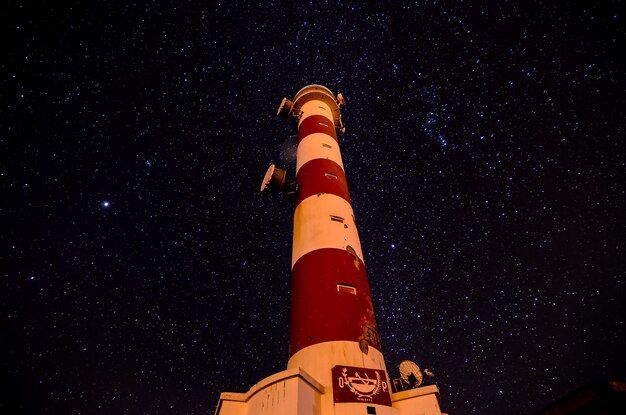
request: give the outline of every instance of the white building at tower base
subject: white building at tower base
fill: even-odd
[[[441,412],[438,388],[434,385],[430,385],[402,391],[391,394],[392,407],[384,407],[374,404],[365,406],[359,403],[333,403],[333,388],[325,387],[300,367],[283,371],[267,377],[250,388],[248,392],[242,393],[225,392],[221,393],[215,415],[369,415],[373,414],[418,415],[447,415]]]

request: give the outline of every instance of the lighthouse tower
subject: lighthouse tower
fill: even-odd
[[[288,181],[284,170],[271,165],[262,181],[261,192],[282,193],[295,204],[292,255],[291,284],[291,305],[289,335],[289,358],[286,370],[263,380],[255,385],[246,393],[221,393],[216,415],[272,414],[307,415],[368,415],[441,414],[439,407],[439,392],[434,385],[392,393],[382,351],[366,271],[336,131],[345,132],[340,113],[344,100],[341,94],[334,95],[329,89],[320,85],[309,85],[300,90],[291,101],[284,97],[277,115],[287,118],[298,132],[298,142],[295,181]]]

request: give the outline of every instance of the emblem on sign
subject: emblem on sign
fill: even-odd
[[[345,366],[336,366],[332,368],[334,400],[335,403],[346,402],[364,402],[377,404],[391,406],[388,383],[385,371],[378,369],[374,369]]]

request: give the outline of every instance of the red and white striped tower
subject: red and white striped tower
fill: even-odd
[[[345,406],[342,413],[364,413],[364,405],[377,407],[377,414],[396,414],[389,399],[389,384],[382,352],[360,243],[350,198],[336,131],[344,132],[339,108],[344,102],[340,93],[336,98],[329,89],[320,85],[309,85],[298,92],[292,102],[284,98],[278,113],[291,118],[298,131],[298,141],[296,171],[297,194],[295,204],[292,262],[291,302],[288,369],[302,368],[330,390],[335,389],[333,405]],[[367,377],[371,390],[365,385],[361,388],[362,396],[345,394],[343,399],[338,394],[353,387],[359,389],[356,383],[348,385],[350,378],[358,382],[358,377]],[[345,367],[348,376],[341,372]]]
[[[336,131],[344,132],[340,114],[343,97],[319,85],[309,85],[298,92],[292,102],[284,98],[277,113],[289,119],[298,131],[296,182],[287,182],[285,171],[271,165],[262,181],[261,192],[276,193],[280,191],[295,204],[292,262],[292,293],[289,338],[289,357],[287,370],[271,375],[255,384],[246,393],[228,392],[221,393],[215,415],[441,415],[438,390],[434,385],[391,393],[378,333],[358,234],[355,223]]]

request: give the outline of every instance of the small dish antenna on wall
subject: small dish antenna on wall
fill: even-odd
[[[422,384],[423,379],[423,375],[418,365],[412,361],[407,360],[400,362],[399,368],[400,374],[404,382],[408,383],[412,388],[415,388]]]
[[[405,360],[400,363],[399,368],[400,375],[403,381],[407,383],[410,388],[415,388],[419,387],[422,383],[424,379],[424,375],[430,377],[434,377],[433,372],[428,369],[420,370],[419,366],[415,363],[409,360]],[[404,390],[399,379],[394,380],[395,387],[399,390]],[[396,381],[398,383],[396,386]]]

